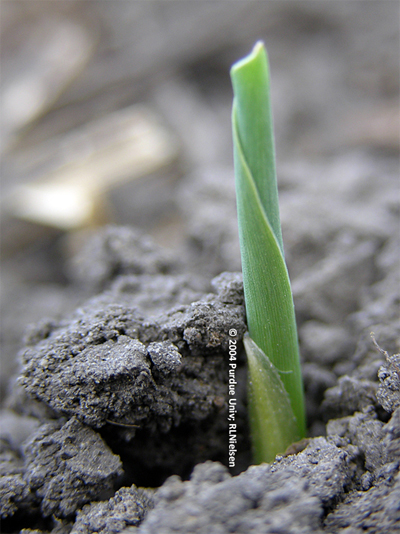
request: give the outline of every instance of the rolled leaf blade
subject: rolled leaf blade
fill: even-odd
[[[303,391],[294,307],[289,277],[284,259],[279,214],[274,153],[272,118],[269,94],[269,75],[267,58],[263,43],[257,43],[251,54],[233,66],[231,72],[234,94],[232,118],[237,207],[247,321],[250,337],[278,371],[284,387],[288,395],[298,429],[289,443],[305,436],[305,423]]]
[[[283,245],[279,212],[278,192],[276,176],[275,149],[273,130],[273,119],[270,98],[270,80],[268,58],[263,44],[260,40],[249,55],[233,65],[231,71],[231,76],[235,99],[238,104],[235,110],[235,118],[239,140],[263,207],[267,218],[283,254]]]

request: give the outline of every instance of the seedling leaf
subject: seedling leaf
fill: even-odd
[[[257,404],[269,398],[278,411],[281,395],[276,394],[274,402],[270,393],[266,394],[261,390],[269,387],[271,380],[264,372],[265,383],[253,374],[264,365],[261,360],[257,365],[250,363],[263,353],[277,371],[289,398],[297,429],[291,436],[282,429],[272,435],[269,422],[264,432],[252,427],[252,434],[271,438],[275,435],[286,436],[287,441],[284,448],[281,441],[268,445],[267,450],[281,453],[293,442],[305,436],[304,402],[294,307],[289,278],[284,258],[279,212],[275,164],[272,119],[269,92],[269,72],[266,52],[263,43],[257,43],[251,54],[233,65],[231,72],[234,95],[232,118],[235,174],[239,231],[247,319],[249,335],[261,352],[253,350],[249,358],[249,378],[254,388],[260,388],[259,392],[253,391],[250,397],[250,413],[266,413]],[[281,426],[293,427],[289,421],[271,418]],[[265,461],[271,461],[271,454],[266,458],[258,451],[256,457]],[[259,417],[257,425],[262,423]]]

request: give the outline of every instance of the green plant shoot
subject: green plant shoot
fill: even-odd
[[[231,75],[234,95],[232,117],[236,193],[245,300],[248,329],[244,342],[248,360],[249,378],[249,412],[255,463],[273,461],[276,455],[284,452],[290,444],[303,438],[305,434],[304,397],[294,307],[288,272],[285,264],[279,211],[272,114],[270,100],[270,80],[267,54],[263,42],[258,42],[250,54],[232,66]]]

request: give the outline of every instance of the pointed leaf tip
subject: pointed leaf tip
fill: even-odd
[[[265,47],[264,42],[260,40],[254,46],[252,50],[248,55],[234,63],[231,68],[231,75],[234,75],[235,72],[244,66],[248,63],[252,62],[257,56],[262,55],[267,56]]]

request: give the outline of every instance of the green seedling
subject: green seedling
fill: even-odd
[[[233,65],[231,75],[234,95],[232,117],[235,176],[240,245],[248,332],[244,340],[249,372],[249,410],[254,458],[256,463],[273,461],[276,455],[283,453],[290,444],[303,438],[305,434],[305,423],[303,389],[293,300],[287,268],[285,263],[279,211],[272,114],[270,100],[270,80],[267,54],[263,42],[258,42],[250,54]]]

